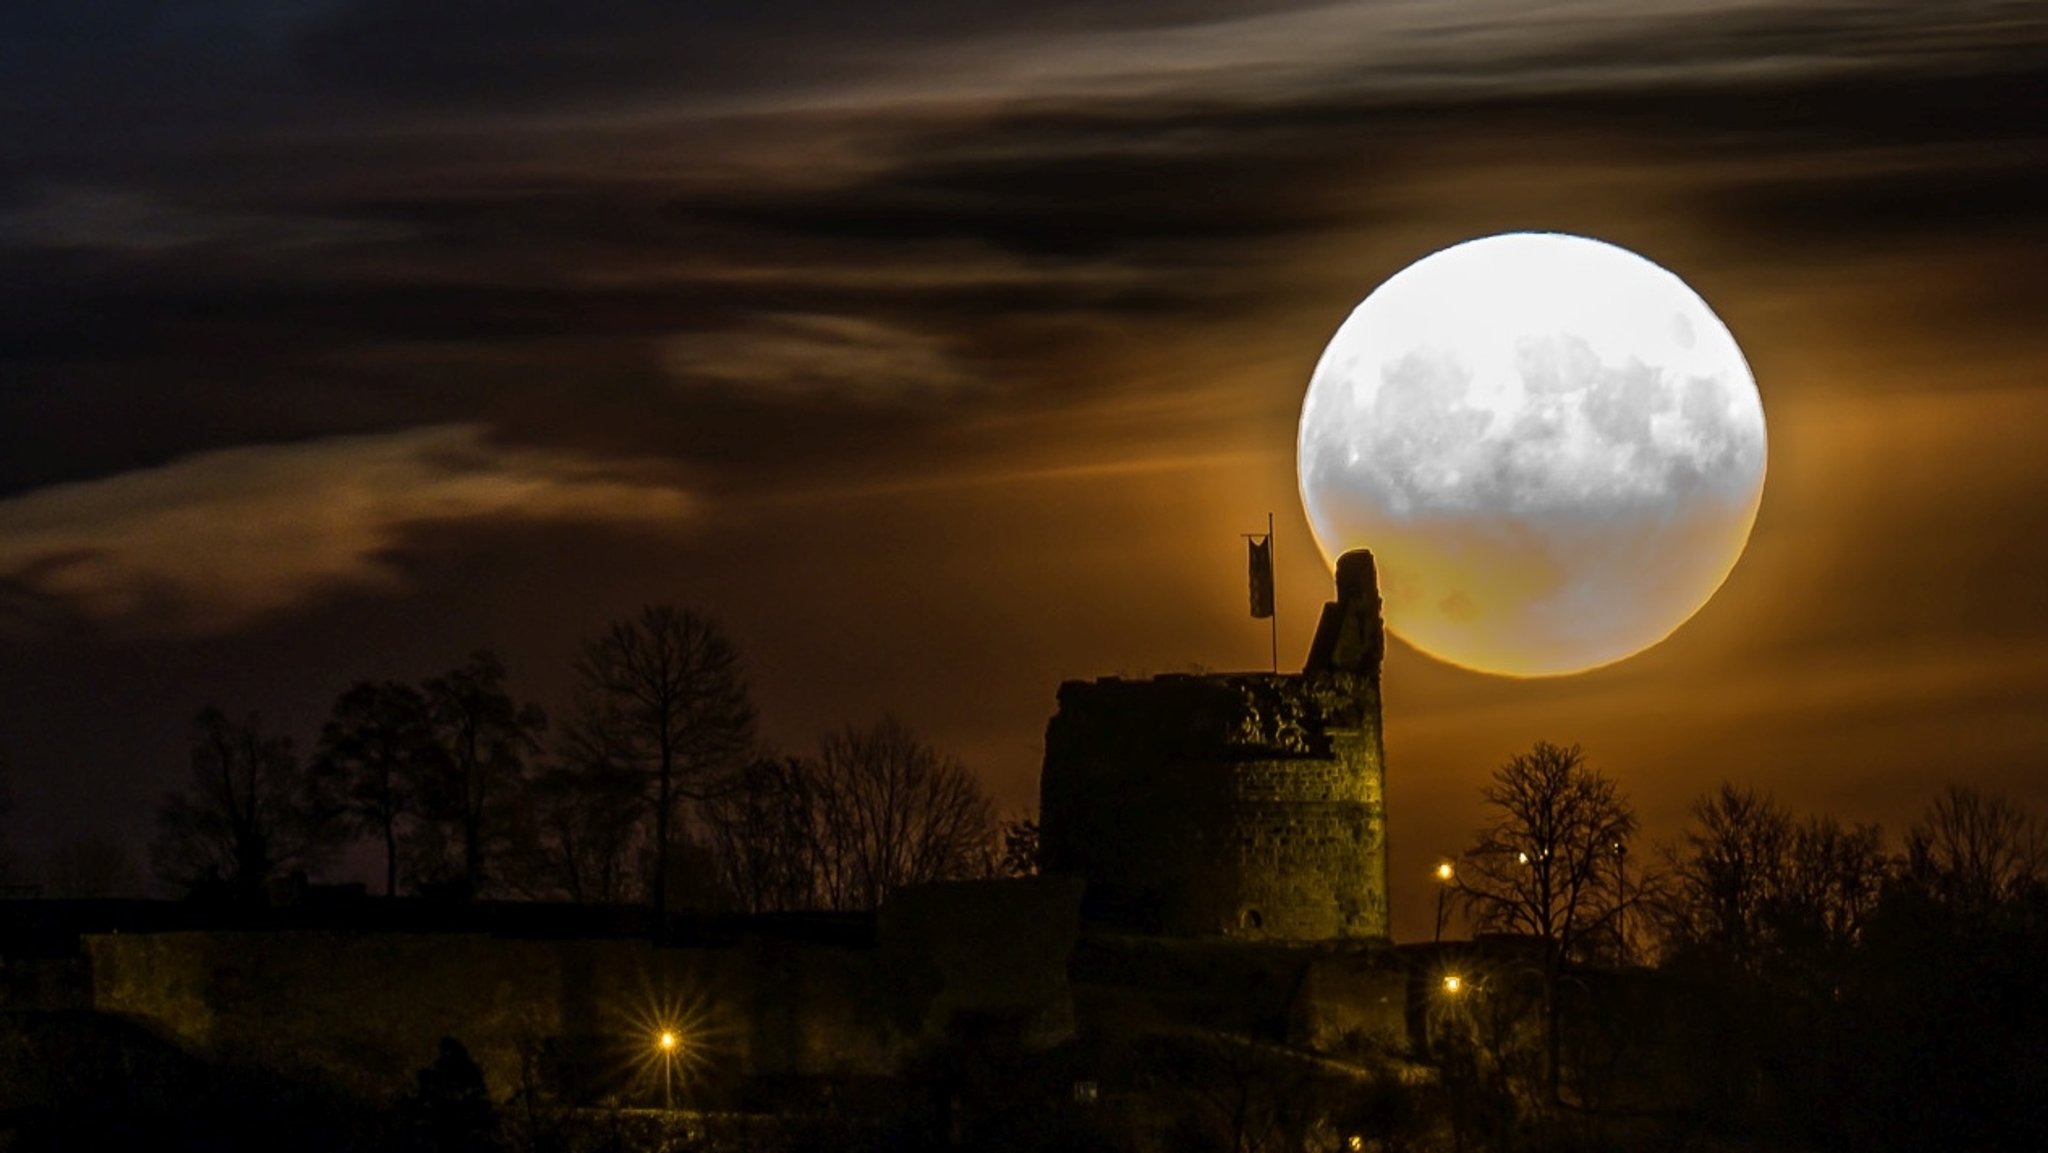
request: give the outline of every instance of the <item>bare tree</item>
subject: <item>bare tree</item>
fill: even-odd
[[[1621,857],[1638,824],[1632,809],[1611,780],[1587,767],[1582,749],[1538,742],[1529,753],[1514,755],[1481,793],[1496,815],[1481,831],[1457,873],[1457,891],[1483,929],[1532,935],[1549,943],[1558,954],[1571,957],[1589,928],[1612,918],[1620,896],[1615,885]]]
[[[849,728],[824,738],[819,758],[761,758],[725,779],[700,807],[724,891],[743,910],[754,912],[810,908],[855,910],[875,908],[894,888],[928,881],[984,875],[1000,870],[997,830],[988,798],[959,762],[924,743],[893,717],[866,728]],[[1036,856],[1020,837],[1036,828],[1030,821],[1011,826],[1009,848],[1021,874],[1025,856]]]
[[[1832,817],[1812,817],[1802,822],[1794,831],[1776,927],[1781,947],[1801,960],[1793,968],[1810,976],[1819,967],[1831,972],[1846,962],[1849,953],[1862,939],[1865,927],[1875,915],[1887,881],[1894,875],[1895,861],[1886,851],[1883,829],[1870,823],[1844,826]]]
[[[1833,818],[1811,817],[1799,821],[1767,795],[1726,784],[1692,803],[1693,824],[1669,853],[1671,864],[1659,918],[1667,954],[1707,961],[1754,978],[1815,978],[1821,969],[1842,961],[1875,911],[1892,866],[1881,829],[1873,825],[1844,826]]]
[[[441,747],[432,773],[421,788],[422,856],[442,873],[433,879],[444,885],[454,881],[465,896],[479,896],[489,884],[490,858],[505,837],[504,807],[514,799],[529,756],[537,750],[548,720],[537,704],[516,702],[505,686],[506,668],[495,652],[478,651],[463,666],[425,682],[424,694],[435,741]],[[450,868],[450,851],[459,852],[460,865]]]
[[[714,620],[661,604],[645,608],[636,618],[615,622],[603,636],[589,643],[576,667],[580,683],[573,725],[577,740],[606,762],[641,772],[650,786],[654,852],[652,896],[658,924],[665,926],[669,910],[669,874],[680,800],[701,800],[716,776],[743,756],[753,741],[755,715],[736,649]]]
[[[648,808],[644,780],[638,772],[600,761],[595,763],[552,765],[532,780],[526,791],[525,814],[532,867],[526,870],[528,887],[549,895],[560,894],[577,903],[616,903],[635,899],[640,893],[639,861],[644,847],[642,833]]]
[[[1579,746],[1564,747],[1539,740],[1529,752],[1512,757],[1481,792],[1494,814],[1465,855],[1456,880],[1457,892],[1481,928],[1529,935],[1542,942],[1547,1062],[1550,1097],[1557,1099],[1560,1041],[1557,988],[1560,967],[1623,913],[1622,877],[1628,843],[1638,825],[1633,811],[1611,780],[1590,769]]]
[[[828,907],[840,909],[875,908],[898,886],[985,873],[995,836],[993,809],[988,797],[959,761],[922,742],[897,718],[886,717],[867,729],[851,727],[824,738],[819,761],[819,806],[823,821],[820,848],[820,898]]]
[[[1985,793],[1967,786],[1950,785],[1935,798],[1920,823],[1909,830],[1906,847],[1906,876],[1961,913],[1982,913],[2012,899],[2034,884],[2048,880],[2048,825],[2001,793]]]
[[[337,829],[314,794],[287,737],[264,735],[255,716],[237,724],[211,705],[198,715],[191,759],[192,780],[186,791],[166,795],[159,809],[159,834],[152,848],[153,865],[161,878],[186,890],[222,886],[236,899],[258,901],[271,877],[292,869],[314,867],[337,839]]]
[[[356,683],[338,697],[315,750],[314,771],[325,777],[339,802],[351,834],[378,838],[384,850],[387,897],[397,894],[402,824],[418,808],[422,786],[446,773],[450,752],[437,741],[427,696],[411,685],[393,681]]]
[[[1759,973],[1772,946],[1773,930],[1789,879],[1790,855],[1795,835],[1792,815],[1766,794],[1725,783],[1715,791],[1695,799],[1691,806],[1693,822],[1672,852],[1670,899],[1662,909],[1667,951],[1679,953],[1706,951],[1741,971]]]
[[[1000,825],[1000,852],[992,870],[997,876],[1008,877],[1038,876],[1040,869],[1040,830],[1038,821],[1035,817],[1019,816],[1003,820]]]
[[[720,875],[721,886],[741,911],[752,913],[817,908],[820,903],[821,832],[827,815],[822,810],[817,763],[794,757],[762,757],[732,775],[701,804],[701,811]]]

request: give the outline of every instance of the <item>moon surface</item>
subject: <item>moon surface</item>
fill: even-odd
[[[1472,669],[1521,677],[1574,673],[1623,659],[1657,644],[1691,617],[1719,588],[1744,550],[1761,499],[1766,465],[1765,421],[1755,382],[1733,336],[1697,293],[1671,272],[1625,249],[1581,236],[1515,232],[1471,240],[1429,255],[1389,279],[1361,302],[1332,338],[1311,377],[1298,430],[1298,479],[1306,514],[1326,561],[1360,546],[1375,552],[1390,631],[1432,656]]]

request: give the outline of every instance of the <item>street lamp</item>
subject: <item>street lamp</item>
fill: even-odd
[[[1445,920],[1445,902],[1451,884],[1455,878],[1455,870],[1451,861],[1445,860],[1437,865],[1434,874],[1439,886],[1436,907],[1434,941],[1440,943]]]
[[[1454,997],[1460,994],[1464,984],[1461,977],[1455,974],[1447,974],[1442,979],[1442,987],[1445,993]]]
[[[1620,965],[1625,968],[1628,963],[1628,942],[1625,919],[1627,910],[1626,889],[1626,864],[1627,844],[1618,840],[1614,845],[1617,862],[1617,887],[1615,916],[1617,956]]]
[[[674,1060],[681,1045],[681,1038],[674,1029],[663,1028],[656,1038],[656,1044],[661,1056],[663,1067],[664,1091],[664,1105],[666,1110],[673,1111],[673,1070]]]

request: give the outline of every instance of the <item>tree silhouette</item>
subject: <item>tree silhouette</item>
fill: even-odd
[[[397,893],[402,822],[418,808],[422,787],[447,772],[449,752],[437,740],[427,695],[410,685],[395,681],[359,682],[340,694],[321,733],[314,760],[315,772],[327,778],[353,835],[376,837],[383,845],[387,897]]]
[[[1842,1005],[1843,1054],[1825,1088],[1846,1144],[1875,1149],[2015,1149],[2048,1147],[2048,1115],[2040,1107],[2048,1088],[2048,1052],[2039,1041],[2048,1024],[2048,998],[2039,976],[2041,958],[2048,955],[2048,880],[2040,861],[2041,820],[2006,796],[1953,785],[1941,791],[1906,837],[1906,856],[1860,936]]]
[[[2017,897],[2048,878],[2048,826],[2001,793],[1985,793],[1967,786],[1949,785],[1931,803],[1921,822],[1908,831],[1906,851],[1906,878],[1965,916],[1979,915]]]
[[[644,778],[637,771],[599,761],[595,763],[559,763],[546,768],[527,784],[523,809],[529,867],[523,871],[523,887],[534,895],[561,895],[576,903],[615,903],[635,899],[641,889],[637,866],[643,846],[642,830],[648,808]]]
[[[849,727],[824,739],[818,764],[817,805],[823,821],[819,846],[821,898],[828,908],[847,909],[877,908],[892,890],[905,885],[984,873],[996,835],[992,803],[960,762],[918,739],[901,721],[888,715],[869,728]]]
[[[571,736],[589,759],[639,771],[650,787],[653,827],[652,901],[659,925],[665,928],[669,911],[669,875],[680,800],[702,799],[712,778],[742,757],[753,741],[755,714],[735,647],[715,621],[690,611],[659,604],[645,608],[636,618],[614,622],[605,634],[588,644],[576,667],[579,685]]]
[[[726,779],[702,804],[701,809],[723,888],[741,912],[755,913],[816,908],[820,903],[820,833],[827,815],[822,812],[817,764],[796,757],[761,757]]]
[[[495,652],[478,651],[463,666],[424,683],[427,713],[439,752],[422,783],[420,811],[428,838],[423,856],[442,874],[433,879],[445,885],[452,881],[464,896],[479,896],[489,885],[490,859],[506,831],[502,809],[514,799],[527,759],[537,748],[548,720],[538,705],[517,703],[504,686],[506,668]],[[451,869],[446,833],[453,830],[461,861]]]
[[[1021,816],[1002,821],[1000,827],[1000,854],[995,864],[994,871],[996,875],[1006,877],[1036,876],[1040,871],[1040,829],[1038,820],[1032,817]]]
[[[893,716],[865,728],[850,726],[823,739],[818,758],[762,757],[721,781],[700,806],[725,893],[744,911],[756,912],[811,908],[853,911],[877,908],[893,889],[912,884],[987,875],[1000,866],[992,805],[980,786],[958,761],[928,745]]]
[[[1494,815],[1465,854],[1456,878],[1457,892],[1482,929],[1528,935],[1542,943],[1547,1070],[1550,1098],[1556,1100],[1559,1081],[1560,1036],[1557,985],[1561,966],[1622,915],[1625,896],[1622,886],[1627,844],[1638,826],[1634,812],[1611,780],[1590,769],[1579,746],[1564,747],[1539,740],[1528,753],[1513,756],[1481,792]]]
[[[1718,790],[1695,799],[1691,806],[1692,823],[1673,852],[1670,898],[1662,915],[1667,951],[1711,953],[1718,963],[1754,975],[1762,970],[1765,954],[1771,947],[1776,914],[1788,886],[1795,825],[1790,814],[1767,795],[1723,783]]]
[[[340,838],[330,810],[314,792],[310,778],[301,771],[289,737],[264,735],[256,716],[232,723],[220,709],[210,706],[198,714],[191,758],[192,780],[186,791],[167,794],[159,809],[159,832],[151,851],[154,867],[162,880],[186,890],[220,887],[238,901],[261,902],[269,879],[287,870],[313,867]]]

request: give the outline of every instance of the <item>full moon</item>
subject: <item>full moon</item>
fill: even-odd
[[[1565,675],[1618,661],[1656,645],[1690,618],[1719,589],[1745,547],[1761,499],[1766,463],[1765,423],[1758,390],[1733,336],[1700,296],[1670,271],[1623,248],[1580,236],[1516,232],[1467,241],[1418,260],[1371,292],[1338,329],[1313,372],[1298,428],[1298,478],[1305,511],[1326,561],[1363,546],[1377,557],[1388,628],[1413,646],[1460,667],[1515,676]]]

